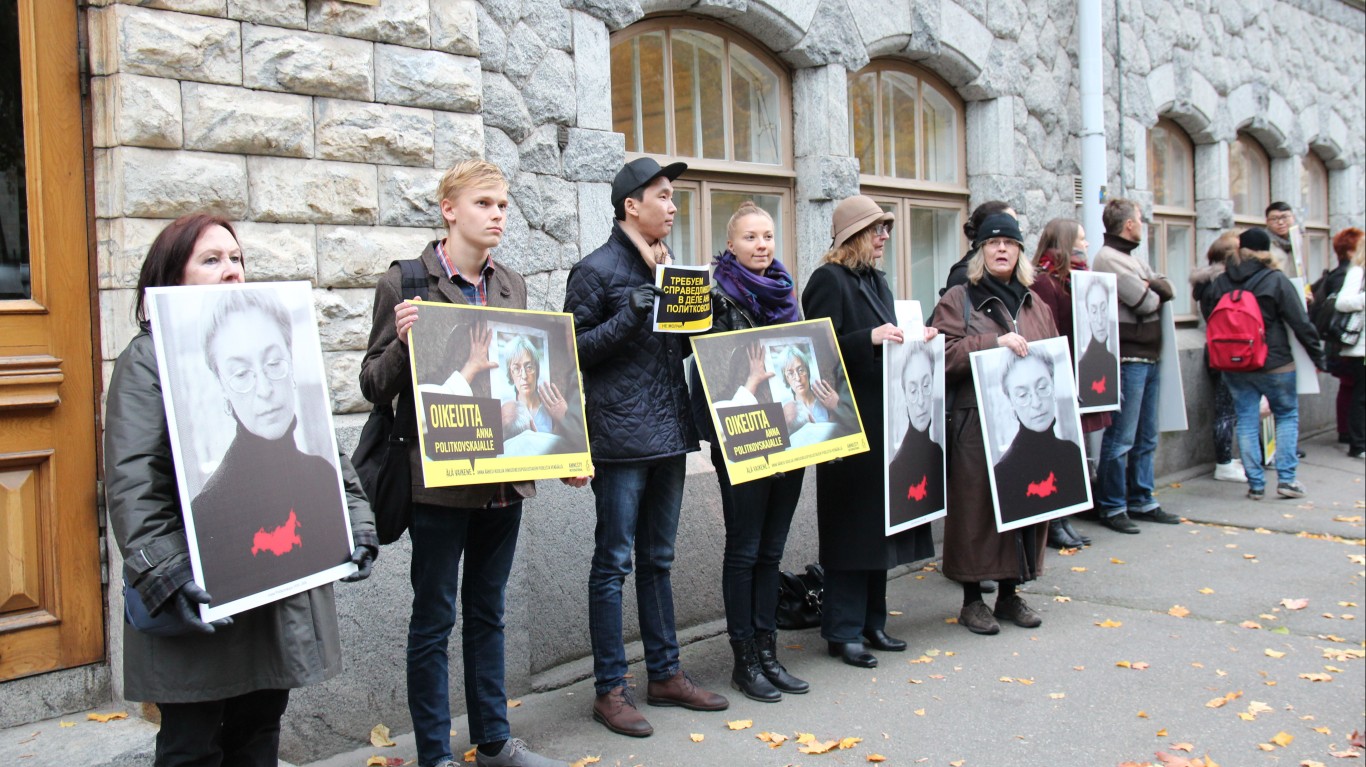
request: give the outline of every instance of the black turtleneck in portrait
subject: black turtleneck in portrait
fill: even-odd
[[[1107,348],[1104,342],[1092,338],[1079,360],[1078,369],[1078,398],[1082,407],[1112,406],[1119,404],[1119,367],[1117,359]]]
[[[930,436],[927,431],[921,431],[909,426],[901,444],[888,467],[888,483],[891,525],[896,526],[944,509],[944,454],[942,448]]]
[[[236,434],[222,461],[190,504],[207,591],[212,595],[215,606],[251,595],[346,562],[350,553],[350,536],[337,469],[323,458],[298,451],[294,437],[297,419],[279,439],[269,440],[257,436],[238,423]]]
[[[1010,523],[1086,502],[1089,482],[1081,449],[1076,443],[1055,437],[1053,421],[1045,430],[1037,432],[1022,426],[1011,445],[994,468],[1002,523]]]

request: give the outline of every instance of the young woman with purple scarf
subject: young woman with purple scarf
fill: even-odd
[[[779,589],[779,566],[803,481],[804,469],[732,486],[729,481],[700,382],[694,368],[692,392],[697,425],[711,445],[711,455],[720,487],[726,531],[722,589],[728,632],[734,655],[731,686],[754,701],[779,702],[783,693],[806,693],[810,685],[790,675],[776,657],[776,613]],[[775,256],[774,222],[767,212],[747,200],[729,220],[727,249],[714,261],[713,308],[713,333],[800,321],[792,277]],[[737,350],[731,369],[734,379],[725,390],[741,397],[764,398],[772,374],[765,369],[761,350],[756,346]]]

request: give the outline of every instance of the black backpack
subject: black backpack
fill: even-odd
[[[395,409],[387,400],[375,404],[363,428],[351,459],[374,513],[380,544],[388,544],[398,540],[411,523],[412,489],[407,439],[417,437],[417,424],[411,381],[406,381],[400,391]],[[420,259],[394,261],[402,271],[401,296],[416,296],[424,300],[428,298],[427,273]]]

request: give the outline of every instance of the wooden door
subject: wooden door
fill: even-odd
[[[81,104],[76,3],[69,0],[19,0],[0,3],[0,548],[5,556],[0,571],[0,681],[100,661],[104,656],[103,607],[98,548],[94,371],[88,220]]]

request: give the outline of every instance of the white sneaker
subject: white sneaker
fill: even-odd
[[[1230,462],[1216,464],[1213,474],[1213,480],[1220,481],[1246,483],[1247,479],[1243,466],[1239,462],[1231,461]]]

